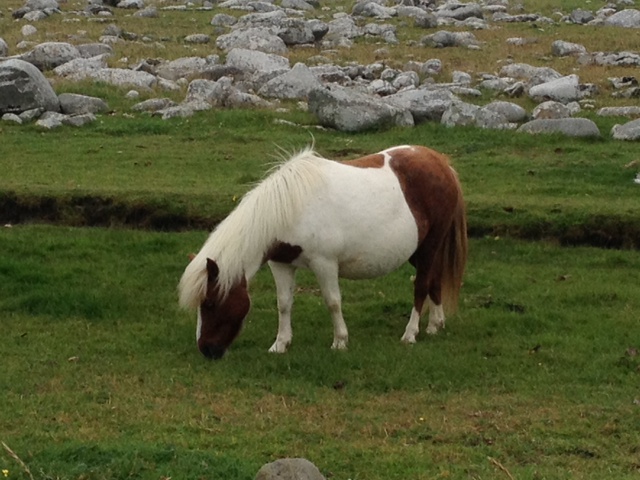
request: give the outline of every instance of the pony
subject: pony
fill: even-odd
[[[179,282],[179,301],[182,307],[197,311],[196,337],[198,348],[206,358],[220,359],[239,333],[250,308],[248,283],[264,263],[268,264],[275,282],[277,299],[278,327],[276,338],[269,351],[284,354],[292,341],[291,315],[295,288],[295,273],[298,268],[310,269],[315,275],[333,323],[333,349],[347,349],[348,331],[342,312],[339,278],[366,279],[385,275],[409,261],[416,269],[413,285],[413,306],[401,341],[415,344],[421,316],[428,304],[429,318],[426,334],[434,334],[445,325],[445,310],[455,311],[467,257],[466,214],[461,185],[446,156],[424,146],[402,145],[348,161],[336,161],[323,158],[309,146],[280,164],[245,195],[237,206],[211,233],[199,252],[188,264]]]

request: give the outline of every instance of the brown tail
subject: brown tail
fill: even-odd
[[[461,187],[458,181],[458,200],[454,215],[454,219],[444,240],[440,254],[441,268],[442,275],[441,279],[442,295],[442,300],[444,308],[448,313],[454,313],[457,308],[460,290],[467,259],[468,248],[466,214],[465,205]]]

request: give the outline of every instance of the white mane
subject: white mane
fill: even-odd
[[[226,296],[233,285],[239,281],[249,270],[253,275],[261,264],[267,251],[277,239],[279,233],[289,227],[297,218],[308,199],[324,181],[319,164],[324,159],[315,153],[312,147],[308,147],[273,169],[270,174],[252,190],[247,193],[239,204],[213,231],[197,255],[186,268],[179,284],[180,305],[186,308],[197,309],[206,296],[207,280],[206,259],[210,258],[218,264],[219,270],[218,284],[221,297]]]

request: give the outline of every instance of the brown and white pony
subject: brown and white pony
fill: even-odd
[[[401,341],[413,344],[419,331],[419,321],[428,301],[429,313],[428,334],[435,334],[445,323],[443,304],[455,310],[467,255],[466,217],[462,191],[456,174],[444,155],[422,146],[398,146],[354,160],[339,162],[322,158],[309,147],[282,164],[245,196],[235,210],[213,231],[200,251],[187,266],[179,284],[180,302],[183,307],[197,310],[197,345],[206,357],[220,359],[238,334],[250,308],[248,282],[263,264],[268,263],[276,283],[279,324],[276,338],[269,352],[284,353],[292,341],[291,315],[297,267],[314,271],[333,322],[334,334],[332,349],[346,349],[348,340],[348,332],[342,313],[338,278],[361,279],[385,275],[408,261],[416,268],[413,309]]]

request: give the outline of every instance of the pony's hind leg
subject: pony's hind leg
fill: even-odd
[[[317,279],[332,320],[334,329],[334,337],[331,349],[343,350],[347,348],[348,340],[348,332],[346,324],[343,317],[341,306],[341,296],[338,275],[338,267],[337,263],[323,259],[316,259],[311,264],[311,268]]]
[[[429,322],[426,331],[427,334],[432,335],[437,334],[437,332],[445,327],[445,318],[444,311],[442,303],[437,303],[432,300],[431,296],[429,296]]]
[[[293,302],[295,283],[295,276],[296,268],[291,265],[277,262],[269,262],[269,266],[271,270],[276,286],[277,294],[278,318],[278,330],[276,340],[270,348],[268,352],[275,353],[285,353],[290,345],[292,338],[291,315]]]

